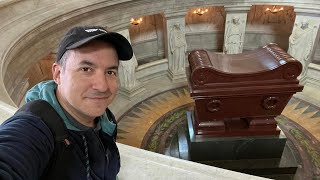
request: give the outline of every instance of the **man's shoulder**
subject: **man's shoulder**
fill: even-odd
[[[33,128],[40,129],[43,131],[46,129],[50,130],[49,129],[47,125],[48,124],[43,121],[43,117],[50,116],[51,114],[45,112],[48,112],[48,107],[44,106],[42,101],[32,101],[27,103],[23,106],[19,108],[15,114],[1,124],[2,127],[9,127],[11,126],[17,129],[22,128]],[[38,112],[42,112],[42,114],[40,113]]]
[[[1,126],[2,126],[16,122],[23,122],[29,124],[27,123],[32,124],[38,124],[37,121],[38,123],[40,119],[41,118],[31,112],[27,111],[23,111],[19,112],[17,111],[15,114],[2,123]]]
[[[3,139],[14,139],[14,142],[18,141],[22,141],[26,143],[28,142],[39,141],[49,141],[46,143],[52,143],[53,135],[49,128],[48,127],[44,122],[42,122],[41,118],[29,112],[18,112],[8,119],[1,124],[0,129],[0,138]]]

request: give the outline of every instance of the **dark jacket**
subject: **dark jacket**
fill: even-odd
[[[0,127],[0,179],[8,180],[12,179],[17,180],[21,179],[25,180],[46,179],[86,180],[87,179],[99,180],[106,179],[115,179],[120,167],[120,159],[118,150],[113,136],[116,128],[114,117],[110,111],[108,111],[98,118],[99,122],[100,130],[89,129],[85,130],[81,130],[74,126],[68,120],[63,110],[56,99],[55,94],[56,84],[52,81],[48,81],[39,84],[27,93],[27,101],[42,99],[50,103],[54,108],[66,125],[70,144],[62,159],[58,157],[52,165],[52,157],[54,150],[55,142],[52,133],[46,124],[38,117],[30,112],[20,112],[15,115],[3,123]]]

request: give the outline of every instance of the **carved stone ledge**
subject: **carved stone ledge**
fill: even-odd
[[[246,13],[250,10],[251,6],[252,5],[227,5],[229,6],[224,6],[225,11],[228,13]]]
[[[295,6],[294,9],[295,13],[298,15],[311,16],[316,17],[320,17],[320,9],[319,9],[312,7],[303,7]]]
[[[145,91],[146,90],[143,86],[143,84],[138,81],[137,80],[137,84],[136,86],[129,89],[127,88],[120,87],[119,90],[119,94],[123,97],[128,100],[130,100],[137,95]]]

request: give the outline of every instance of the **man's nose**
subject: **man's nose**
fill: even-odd
[[[108,79],[104,73],[97,73],[93,80],[94,81],[93,85],[93,89],[98,90],[100,92],[106,92],[109,88],[109,83]]]

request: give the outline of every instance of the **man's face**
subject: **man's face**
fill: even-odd
[[[53,76],[55,81],[58,85],[57,91],[56,93],[59,101],[63,108],[75,118],[81,122],[86,121],[90,122],[96,117],[101,116],[116,96],[118,89],[118,58],[116,50],[111,46],[104,42],[94,41],[77,49],[72,50],[66,60],[64,70],[61,65],[55,64],[53,66]]]

